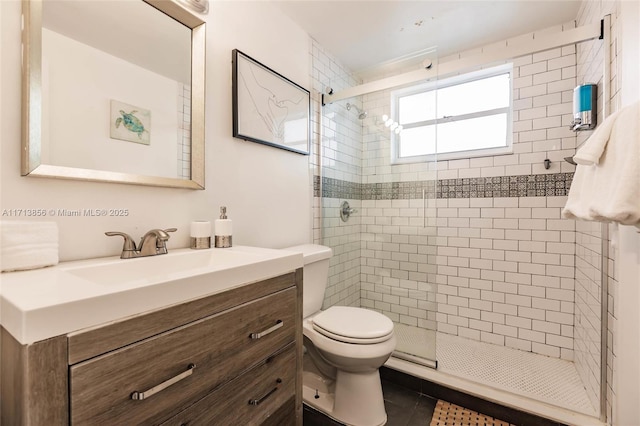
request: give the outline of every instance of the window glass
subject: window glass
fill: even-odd
[[[506,146],[507,114],[500,114],[447,123],[440,123],[438,126],[438,140],[437,153],[446,153],[460,151],[466,151]]]
[[[442,88],[438,90],[437,103],[438,117],[444,117],[453,116],[508,107],[510,99],[509,73],[456,85]]]
[[[411,123],[436,119],[436,91],[429,91],[406,96],[400,97],[398,101],[399,105],[399,119],[397,120],[399,124],[403,125]]]
[[[445,159],[466,158],[474,156],[507,153],[511,151],[511,110],[512,106],[511,83],[511,65],[471,73],[466,76],[457,76],[392,93],[391,104],[396,106],[392,118],[404,127],[399,135],[392,134],[392,162],[408,162],[429,161],[434,154],[443,155]]]
[[[406,129],[401,132],[399,136],[399,153],[400,157],[411,157],[423,155],[432,155],[436,153],[436,125],[426,126]]]

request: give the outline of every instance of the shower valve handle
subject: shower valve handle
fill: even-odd
[[[341,205],[340,210],[340,216],[342,221],[345,222],[349,219],[350,215],[356,212],[357,212],[357,210],[353,208],[350,207],[348,202],[344,201]]]

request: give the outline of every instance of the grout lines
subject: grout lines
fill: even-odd
[[[476,341],[442,333],[437,333],[436,342],[436,351],[439,371],[502,390],[592,416],[596,415],[596,411],[591,404],[573,363],[568,361],[557,359],[515,349]],[[408,331],[406,325],[394,324],[398,330],[398,350],[416,355],[423,355],[433,350],[433,334]],[[424,348],[424,344],[429,344],[432,348]],[[430,338],[429,343],[424,343]]]

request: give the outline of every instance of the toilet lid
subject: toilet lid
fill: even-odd
[[[339,341],[350,343],[378,343],[389,339],[393,331],[393,323],[389,318],[384,315],[374,311],[360,308],[339,306],[333,306],[315,316],[312,320],[314,329],[320,333],[326,336]]]

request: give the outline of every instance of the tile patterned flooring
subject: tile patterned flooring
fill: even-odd
[[[445,373],[538,401],[560,407],[590,416],[597,417],[597,410],[592,404],[574,363],[569,361],[451,335],[394,323],[398,342],[396,350],[426,359],[438,359],[438,371]]]
[[[404,387],[383,379],[382,384],[385,403],[385,407],[388,417],[387,426],[429,426],[436,406],[437,400],[417,392],[412,391]],[[341,424],[308,407],[305,404],[303,422],[305,426],[341,426]]]
[[[475,382],[491,386],[501,390],[587,415],[597,417],[597,411],[591,403],[574,363],[569,361],[537,354],[440,333],[437,333],[438,370],[443,372]]]
[[[478,422],[468,424],[484,424],[489,425],[510,424],[524,426],[566,426],[559,423],[499,405],[468,395],[386,368],[381,368],[381,378],[386,412],[388,417],[386,426],[431,426],[439,399],[449,401],[466,410],[476,411],[474,414],[482,413],[477,418],[489,418],[493,421],[489,423]],[[305,426],[344,426],[305,404],[304,409],[303,422]],[[448,423],[453,419],[447,418],[444,424],[454,424],[460,426],[460,423]],[[442,424],[441,417],[436,417],[436,424]]]

